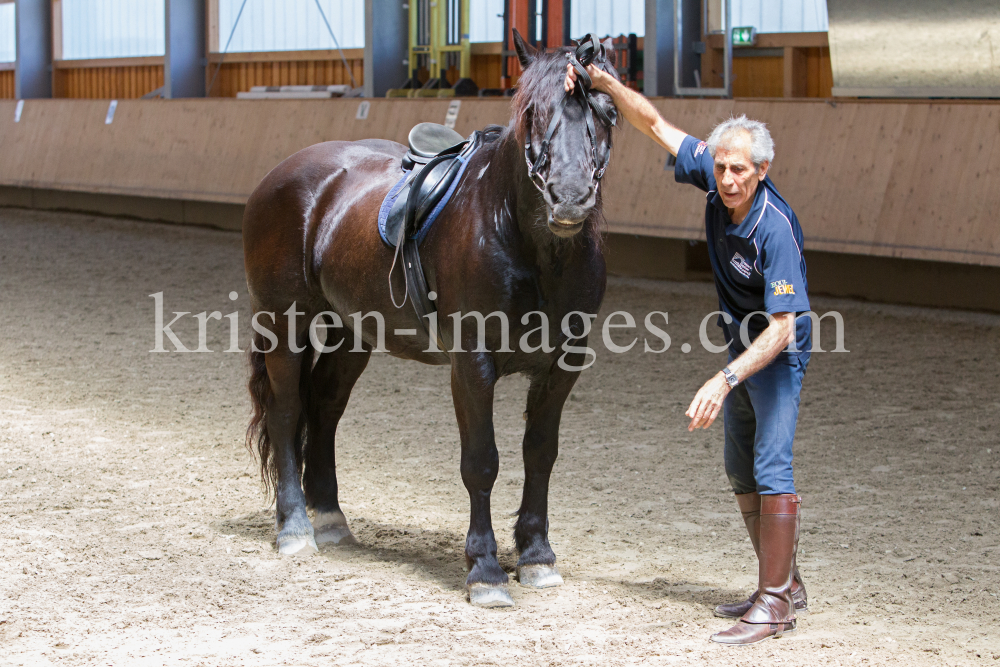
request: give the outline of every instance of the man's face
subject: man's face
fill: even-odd
[[[759,181],[765,177],[769,165],[766,161],[761,164],[759,169],[755,169],[751,159],[751,141],[748,133],[741,132],[735,136],[730,136],[725,147],[721,145],[717,148],[714,160],[714,172],[720,196],[725,206],[730,209],[750,209]]]

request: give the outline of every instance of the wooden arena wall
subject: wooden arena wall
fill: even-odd
[[[1000,103],[865,102],[786,100],[692,100],[658,99],[653,102],[667,118],[694,135],[705,136],[713,124],[737,112],[767,121],[774,135],[778,153],[770,175],[799,216],[810,250],[994,266],[1000,266],[1000,228],[993,213],[1000,208]],[[242,204],[266,172],[298,149],[324,140],[380,137],[402,142],[415,122],[444,120],[449,100],[365,100],[371,106],[366,120],[355,119],[361,100],[242,101],[222,98],[194,100],[125,100],[119,103],[112,123],[106,124],[107,100],[26,100],[20,122],[14,123],[14,101],[0,101],[0,186],[56,192],[94,193],[224,204]],[[610,232],[674,239],[703,240],[703,193],[675,183],[664,151],[624,123],[604,185],[607,218]],[[508,118],[508,99],[463,100],[456,128],[462,134]]]

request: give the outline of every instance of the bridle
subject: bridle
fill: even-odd
[[[572,99],[578,99],[583,106],[594,164],[595,166],[592,178],[595,183],[600,181],[608,165],[610,157],[598,168],[596,130],[594,115],[607,127],[613,127],[616,123],[596,102],[591,92],[592,80],[585,69],[599,56],[603,56],[603,48],[595,35],[589,33],[579,44],[574,52],[565,54],[573,67],[577,77],[573,92],[565,94],[555,106],[551,119],[543,136],[538,156],[532,161],[531,124],[528,125],[525,147],[525,158],[530,179],[540,191],[544,192],[546,180],[538,173],[549,164],[549,146],[567,103]]]

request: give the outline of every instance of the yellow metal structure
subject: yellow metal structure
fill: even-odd
[[[449,53],[459,53],[459,76],[464,89],[468,88],[471,71],[471,50],[469,40],[469,16],[470,0],[409,0],[409,49],[408,66],[410,77],[404,87],[388,91],[387,97],[451,97],[457,93],[447,82],[445,62]],[[421,62],[425,62],[430,81],[423,87],[419,85],[417,77]]]

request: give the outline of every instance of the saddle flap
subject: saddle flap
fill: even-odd
[[[385,228],[385,235],[394,246],[397,241],[400,227],[404,224],[407,204],[410,197],[416,196],[416,214],[414,222],[414,229],[407,230],[408,237],[418,232],[430,212],[440,201],[452,184],[463,163],[457,160],[447,160],[433,166],[422,182],[419,192],[413,194],[411,186],[419,169],[400,191],[389,212]]]
[[[454,130],[436,123],[426,122],[418,124],[412,128],[408,136],[409,151],[416,157],[430,158],[446,151],[465,141],[464,137]]]

